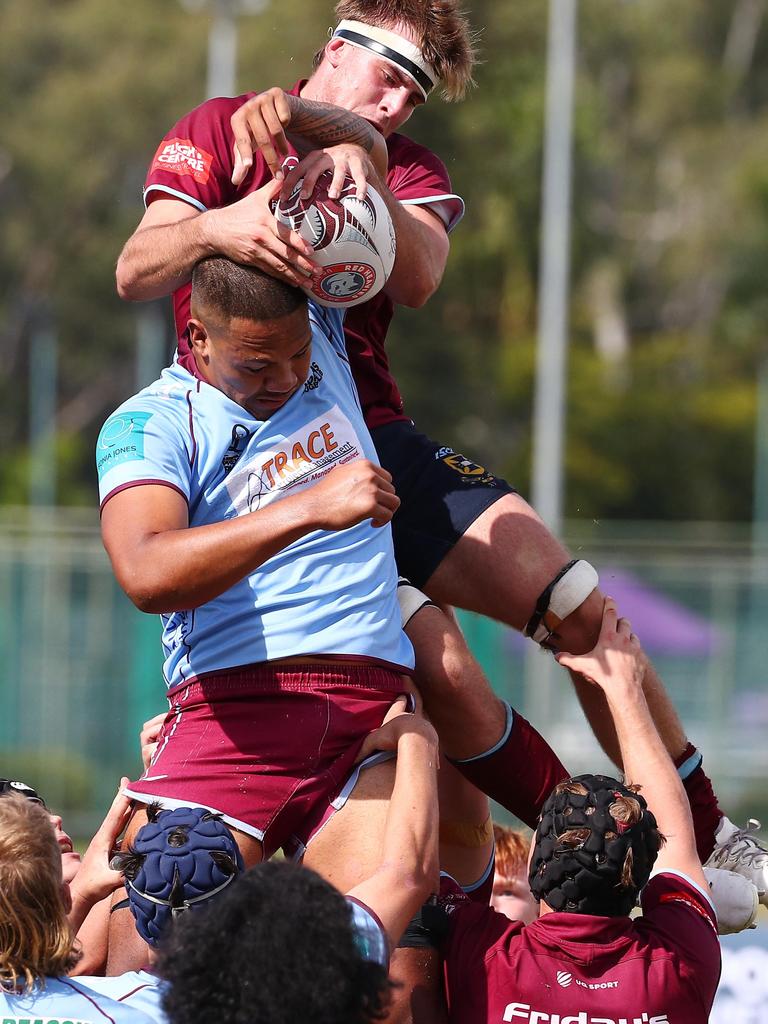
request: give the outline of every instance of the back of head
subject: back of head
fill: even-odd
[[[130,847],[113,858],[112,865],[123,871],[130,906],[139,934],[152,947],[166,934],[172,920],[190,909],[198,910],[225,890],[244,867],[239,849],[230,829],[217,815],[204,808],[186,807],[162,811],[154,804],[148,807],[148,821],[138,832]]]
[[[606,916],[628,915],[635,903],[638,892],[647,882],[663,838],[658,831],[655,818],[636,788],[627,787],[613,778],[597,775],[581,775],[559,784],[545,802],[534,838],[534,850],[529,871],[530,889],[537,900],[543,900],[552,910]]]
[[[365,960],[354,935],[351,904],[334,888],[310,870],[285,862],[266,862],[245,872],[224,895],[203,912],[177,921],[159,955],[158,971],[170,984],[162,1005],[171,1024],[185,1024],[193,1018],[209,1016],[233,1024],[293,1024],[305,1020],[317,1024],[363,1024],[381,1017],[388,993],[386,970],[379,964]]]
[[[203,259],[194,266],[192,277],[191,307],[193,316],[203,318],[207,313],[226,323],[236,318],[254,321],[269,321],[284,317],[307,305],[307,298],[304,292],[254,267],[240,265],[224,257],[215,256]]]
[[[472,82],[472,72],[476,57],[475,38],[466,16],[455,0],[340,0],[335,7],[335,13],[339,21],[350,20],[396,31],[406,26],[419,42],[419,47],[424,59],[435,71],[440,81],[443,96],[449,100],[461,99]],[[321,62],[324,50],[315,55],[315,67]]]
[[[38,803],[23,796],[10,796],[0,800],[0,985],[7,989],[29,988],[46,977],[66,974],[77,961],[78,956],[74,951],[74,936],[68,922],[62,880],[61,855],[47,811]]]

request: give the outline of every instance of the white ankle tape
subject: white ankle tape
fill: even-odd
[[[598,585],[599,579],[597,572],[591,564],[585,560],[575,560],[567,565],[538,599],[536,610],[526,626],[526,634],[540,644],[546,643],[564,619],[574,612],[589,596]]]

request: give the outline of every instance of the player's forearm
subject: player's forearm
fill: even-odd
[[[77,885],[77,876],[70,886],[71,906],[68,916],[69,923],[75,932],[79,931],[91,912],[105,897],[103,893],[84,890]]]
[[[219,596],[280,551],[318,527],[310,502],[300,495],[286,497],[266,508],[214,524],[149,534],[128,551],[115,548],[105,539],[119,582],[135,605],[142,611],[157,614],[198,607]]]
[[[642,689],[638,686],[631,689],[605,689],[615,727],[624,765],[625,779],[630,783],[639,783],[642,787],[642,793],[656,818],[659,829],[668,838],[668,844],[661,858],[672,866],[676,864],[683,870],[691,870],[691,863],[698,864],[689,803],[678,774],[653,721]]]
[[[111,900],[107,898],[100,901],[91,908],[84,921],[78,926],[73,924],[73,914],[68,915],[70,923],[76,931],[78,943],[83,954],[74,969],[69,972],[71,976],[103,974],[106,964],[108,948],[108,930]]]
[[[396,776],[389,808],[382,848],[382,869],[392,874],[392,883],[406,891],[423,892],[424,898],[438,880],[438,834],[439,830],[437,784],[438,747],[429,734],[408,731],[398,741]]]
[[[190,279],[194,265],[201,259],[214,252],[207,228],[207,212],[186,219],[166,224],[141,228],[127,241],[118,260],[116,271],[117,290],[121,298],[130,301],[145,301],[167,296]]]
[[[361,117],[343,108],[326,103],[289,95],[287,99],[291,110],[290,134],[300,150],[319,149],[343,143],[351,143],[359,146],[367,152],[379,173],[385,176],[387,167],[387,148],[382,135]]]

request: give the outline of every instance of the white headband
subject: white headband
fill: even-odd
[[[425,59],[420,49],[402,36],[389,30],[357,21],[345,19],[341,21],[333,33],[332,38],[340,38],[351,45],[370,50],[396,66],[410,77],[418,86],[425,101],[438,79],[436,71]]]

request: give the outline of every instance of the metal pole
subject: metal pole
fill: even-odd
[[[757,407],[755,435],[754,491],[753,500],[753,543],[758,550],[762,545],[768,545],[768,358],[764,358],[760,363],[757,380]]]
[[[208,39],[208,58],[206,96],[210,98],[221,96],[231,96],[236,94],[237,44],[237,16],[261,13],[266,7],[268,0],[179,0],[183,7],[191,12],[198,12],[204,9],[211,9],[212,19]]]
[[[569,285],[572,125],[575,67],[577,0],[550,0],[549,9],[543,178],[542,183],[542,216],[539,294],[538,338],[533,427],[532,504],[553,533],[560,535],[562,520],[562,473]],[[555,662],[531,645],[526,657],[525,673],[526,707],[534,721],[542,721],[549,715],[555,674]]]
[[[756,382],[757,398],[753,484],[753,506],[751,550],[750,596],[749,615],[737,643],[741,640],[748,653],[748,673],[753,681],[760,680],[764,674],[767,645],[765,639],[765,624],[768,613],[768,357],[764,357],[760,363]]]
[[[167,362],[165,344],[166,340],[165,321],[160,304],[154,302],[144,304],[138,307],[136,313],[136,389],[140,390],[158,378]]]
[[[552,531],[559,535],[562,516],[562,468],[568,316],[571,181],[572,120],[574,85],[577,0],[550,0],[548,40],[546,110],[544,154],[537,363],[534,408],[532,490],[532,503]]]
[[[229,0],[216,0],[213,5],[212,20],[208,42],[208,61],[207,98],[222,96],[232,96],[236,94],[237,34],[235,5]]]

